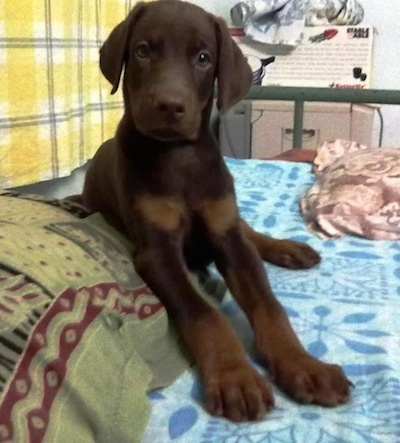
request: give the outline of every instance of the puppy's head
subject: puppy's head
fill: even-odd
[[[126,19],[114,29],[100,50],[100,66],[103,74],[112,85],[112,93],[116,92],[124,68],[123,88],[126,107],[136,128],[145,135],[162,140],[194,140],[198,136],[203,113],[212,98],[214,81],[218,80],[218,108],[225,111],[245,96],[252,82],[251,71],[240,50],[230,36],[224,21],[189,3],[170,0],[137,4]]]

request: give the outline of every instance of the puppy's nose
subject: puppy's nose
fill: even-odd
[[[183,117],[185,113],[185,105],[183,101],[176,97],[163,97],[158,100],[156,104],[156,108],[158,112],[166,117],[177,119],[179,119]]]

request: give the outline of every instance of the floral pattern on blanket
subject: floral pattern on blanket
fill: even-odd
[[[370,240],[348,236],[333,240],[319,238],[307,231],[299,209],[299,198],[315,181],[310,165],[285,162],[242,161],[229,159],[228,164],[234,176],[241,214],[258,230],[276,237],[305,241],[322,253],[323,261],[314,269],[292,271],[267,264],[271,285],[286,310],[297,333],[309,352],[325,361],[341,364],[354,385],[351,401],[342,407],[327,409],[312,405],[299,405],[274,387],[276,406],[264,421],[254,423],[238,424],[210,416],[203,409],[202,386],[197,372],[193,370],[181,377],[170,387],[150,394],[153,409],[143,443],[164,442],[234,443],[286,442],[301,443],[368,443],[400,441],[400,356],[399,352],[400,322],[400,244],[392,241],[374,242]],[[259,371],[265,373],[253,353],[253,335],[243,314],[234,300],[229,297],[224,302],[223,309],[230,319]]]
[[[314,164],[314,170],[319,180],[305,193],[301,200],[301,208],[309,229],[322,237],[337,237],[347,234],[351,234],[374,239],[400,239],[400,148],[371,148],[352,142],[337,140],[333,142],[326,142],[320,146]]]

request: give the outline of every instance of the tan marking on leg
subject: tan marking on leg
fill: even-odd
[[[171,231],[178,229],[180,226],[185,214],[185,209],[183,203],[172,197],[165,197],[143,196],[138,199],[136,203],[137,208],[147,221],[159,228],[164,230]]]
[[[236,202],[234,195],[230,195],[220,199],[208,200],[203,204],[201,212],[203,218],[206,225],[210,231],[216,234],[222,234],[232,227],[238,219],[238,212]]]

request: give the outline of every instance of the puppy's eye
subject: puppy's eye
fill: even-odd
[[[148,43],[141,43],[137,45],[135,52],[137,57],[141,59],[144,59],[149,58],[150,54],[150,47]]]
[[[207,67],[211,62],[211,58],[210,54],[206,51],[203,51],[198,54],[197,59],[196,61],[198,66],[203,67]]]

